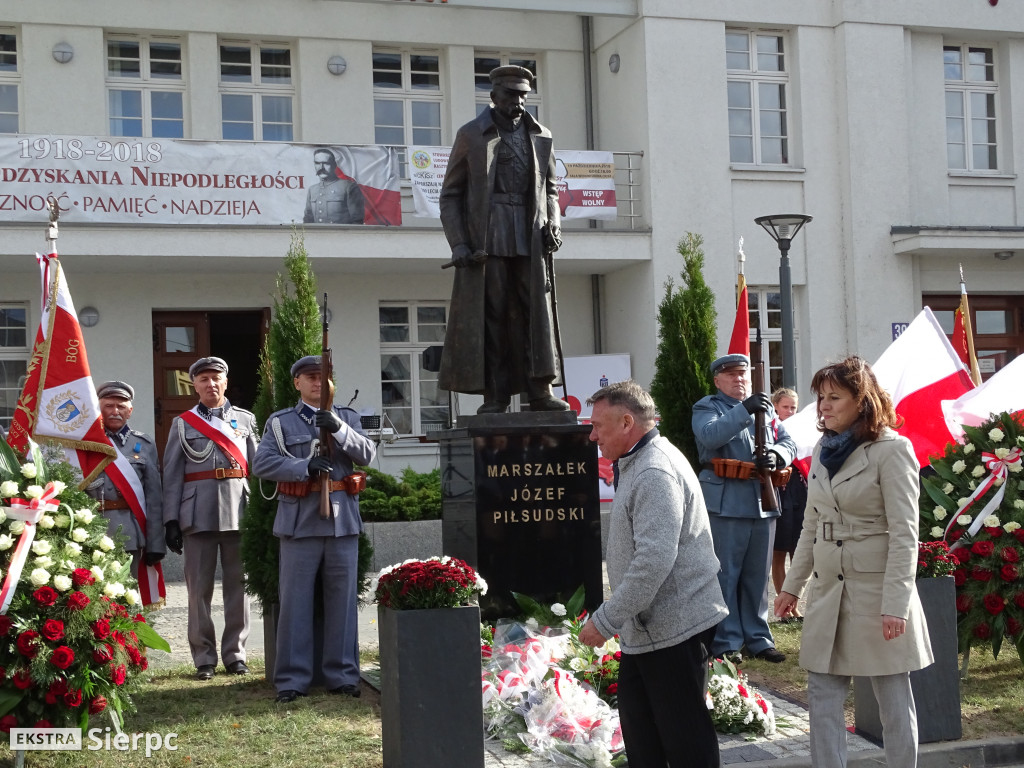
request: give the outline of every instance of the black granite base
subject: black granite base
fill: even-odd
[[[523,593],[545,604],[565,601],[583,584],[586,590],[586,606],[591,611],[601,603],[603,594],[600,509],[596,445],[589,440],[590,427],[577,425],[574,413],[490,414],[460,419],[459,428],[440,433],[443,509],[443,553],[467,560],[489,583],[489,591],[481,600],[481,614],[487,621],[520,613],[511,592]]]

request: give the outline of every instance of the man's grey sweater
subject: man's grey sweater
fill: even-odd
[[[659,435],[618,460],[619,479],[612,508],[606,560],[612,595],[593,613],[593,623],[605,638],[618,634],[623,653],[638,654],[671,647],[719,623],[728,613],[718,581],[719,562],[715,555],[707,513],[697,478],[685,457],[665,438]]]

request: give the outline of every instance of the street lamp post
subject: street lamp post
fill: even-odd
[[[791,266],[789,255],[792,240],[805,223],[812,221],[812,216],[802,214],[780,214],[755,218],[755,223],[763,227],[777,243],[781,254],[780,269],[781,319],[783,363],[783,386],[797,389],[794,330],[794,316]]]

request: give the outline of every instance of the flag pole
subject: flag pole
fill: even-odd
[[[980,369],[975,350],[972,325],[968,303],[967,292],[962,263],[959,263],[960,284],[961,294],[961,308],[967,344],[970,374],[972,380],[976,386],[981,384],[981,380]]]
[[[741,294],[745,283],[744,275],[745,255],[743,248],[744,239],[741,235],[738,239],[737,253],[738,267],[737,294],[736,300],[738,305],[741,298]]]

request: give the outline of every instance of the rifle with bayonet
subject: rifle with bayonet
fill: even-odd
[[[332,407],[332,393],[330,384],[332,368],[332,354],[329,344],[329,331],[327,301],[327,292],[324,296],[321,316],[322,326],[321,381],[320,410],[329,412]],[[322,519],[330,519],[332,511],[330,498],[331,488],[330,469],[320,471],[320,491],[319,514]],[[329,427],[323,425],[320,429],[318,450],[320,457],[331,459],[333,444],[332,434]]]
[[[755,446],[754,455],[761,486],[761,504],[764,511],[776,512],[782,510],[773,481],[773,469],[757,460],[768,456],[766,425],[766,411],[759,410],[754,414],[755,422]],[[751,373],[752,387],[755,392],[765,392],[765,386],[764,363],[761,351],[761,332],[758,328],[755,344],[751,351]]]

